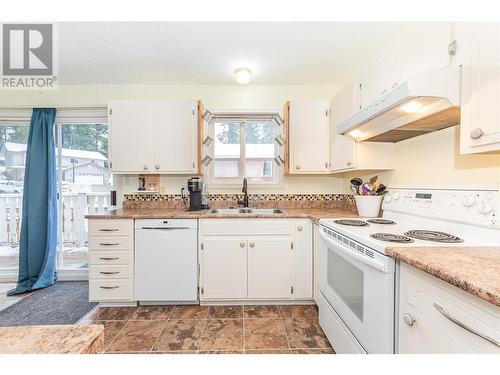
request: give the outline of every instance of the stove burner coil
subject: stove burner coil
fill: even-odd
[[[388,219],[374,218],[376,219],[372,219],[366,220],[370,223],[377,224],[382,224],[387,225],[391,224],[395,224],[397,223],[393,221]]]
[[[347,220],[344,219],[340,220],[334,220],[335,223],[338,224],[350,226],[368,226],[369,224],[364,221],[360,220]]]
[[[374,233],[369,236],[375,239],[388,242],[401,243],[410,243],[414,242],[414,240],[406,236],[388,233]]]
[[[412,230],[403,234],[412,238],[422,240],[435,242],[446,243],[459,243],[463,242],[463,239],[448,233],[436,231],[428,230]]]

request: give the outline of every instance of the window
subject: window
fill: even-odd
[[[243,177],[247,177],[249,183],[256,184],[276,185],[280,183],[281,169],[274,163],[273,159],[278,153],[278,147],[274,140],[281,130],[273,120],[260,121],[248,119],[243,121],[215,121],[210,124],[210,129],[214,139],[213,154],[213,160],[208,169],[209,181],[213,184],[240,184]]]
[[[56,266],[58,270],[85,270],[88,265],[88,252],[87,243],[88,227],[84,216],[89,213],[105,211],[109,205],[109,192],[112,187],[112,178],[108,169],[108,130],[106,109],[80,109],[76,110],[58,110],[55,129],[58,202],[58,246]],[[31,110],[0,112],[0,272],[16,279],[19,256],[19,238],[22,219],[22,202],[25,162]]]

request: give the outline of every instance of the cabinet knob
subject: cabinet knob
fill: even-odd
[[[255,247],[255,243],[251,242],[250,245],[250,247],[253,247],[251,248]]]
[[[240,244],[240,248],[241,246],[242,248],[245,247],[245,243],[243,242],[241,242]]]
[[[303,231],[303,226],[298,226],[297,230],[298,228],[298,231]]]
[[[160,166],[159,165],[155,165],[155,169],[158,169],[156,170],[160,169]]]
[[[352,164],[353,163],[349,161],[348,163],[347,161],[347,166],[351,166]]]
[[[148,170],[148,166],[146,165],[144,165],[143,169],[146,170]]]
[[[300,165],[296,165],[296,169],[299,170],[301,169],[301,166]]]
[[[471,131],[470,136],[471,139],[477,139],[481,138],[484,134],[481,128],[476,128]]]
[[[413,326],[416,320],[409,314],[407,313],[406,312],[403,316],[404,322],[409,326]]]
[[[328,168],[328,162],[325,162],[325,168]]]

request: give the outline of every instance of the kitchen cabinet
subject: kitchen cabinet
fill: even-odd
[[[292,255],[292,242],[290,237],[248,237],[248,298],[265,299],[287,299],[291,297],[292,293],[292,269],[291,265]]]
[[[291,101],[285,108],[286,113],[285,115],[288,131],[287,133],[288,141],[287,145],[288,151],[285,156],[287,159],[288,170],[285,171],[289,174],[325,174],[329,173],[329,103],[325,101],[310,102],[302,101]]]
[[[319,259],[321,239],[319,230],[320,226],[317,224],[313,224],[313,297],[315,302],[319,306],[320,302],[320,298],[319,275],[319,267],[320,269]]]
[[[200,285],[201,291],[200,298],[202,302],[211,303],[258,301],[284,301],[293,300],[308,301],[312,300],[312,225],[309,219],[248,219],[200,219]]]
[[[419,270],[406,264],[401,264],[399,316],[398,321],[399,329],[398,352],[404,354],[418,353],[423,354],[429,354],[446,353],[450,354],[467,353],[500,353],[500,347],[494,344],[490,340],[500,342],[500,308]]]
[[[398,31],[390,32],[383,38],[383,42],[364,61],[359,73],[360,81],[362,88],[360,102],[362,108],[366,107],[405,80],[414,75],[442,66],[449,65],[450,61],[448,50],[451,39],[452,24],[448,22],[438,22],[434,23],[407,23],[403,28],[394,23]]]
[[[373,142],[356,142],[349,136],[341,135],[337,133],[337,125],[341,122],[357,112],[360,107],[360,85],[356,82],[352,82],[347,85],[331,100],[330,109],[331,113],[330,120],[330,172],[344,172],[350,170],[389,170],[395,168],[395,144],[391,143]]]
[[[131,306],[136,305],[133,294],[133,271],[134,267],[133,258],[133,220],[123,219],[115,219],[105,220],[100,219],[96,220],[89,220],[89,300],[92,302],[98,302],[103,306]]]
[[[455,65],[463,65],[462,72],[460,143],[460,154],[468,154],[500,151],[500,109],[498,105],[500,98],[500,24],[496,23],[480,22],[470,23],[454,23],[454,37],[456,41],[456,54],[452,60]]]
[[[294,292],[296,298],[307,299],[313,299],[313,258],[312,243],[313,239],[312,234],[312,222],[308,219],[297,220],[293,223],[294,238],[293,242],[294,246],[293,250],[294,260],[294,266],[293,268],[295,273]]]
[[[198,101],[131,101],[110,101],[109,106],[109,130],[111,170],[115,173],[152,173],[187,174],[198,173]]]
[[[247,242],[246,238],[238,237],[223,237],[217,236],[212,238],[204,238],[202,244],[202,252],[203,260],[201,266],[203,275],[202,294],[203,298],[212,299],[231,298],[238,299],[247,297]]]

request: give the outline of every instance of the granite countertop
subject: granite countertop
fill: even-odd
[[[152,219],[159,218],[182,219],[215,218],[310,218],[317,224],[321,218],[325,218],[358,217],[355,211],[335,208],[284,208],[285,213],[275,214],[239,214],[231,215],[211,214],[208,210],[196,211],[187,211],[184,209],[165,208],[163,209],[123,209],[110,211],[102,214],[86,215],[86,219]]]
[[[430,247],[390,247],[385,250],[387,254],[403,262],[415,267],[470,293],[479,297],[495,305],[500,307],[500,247]]]
[[[8,327],[0,328],[0,354],[91,354],[98,353],[103,350],[104,336],[104,325],[87,325],[83,326],[61,325],[54,326],[34,326]]]

